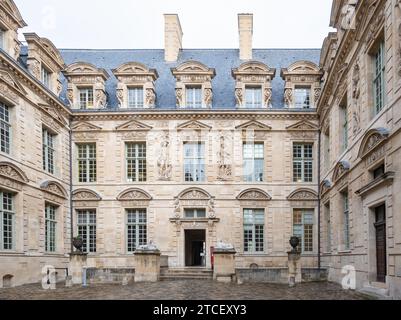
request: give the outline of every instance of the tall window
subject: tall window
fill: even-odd
[[[184,210],[185,216],[185,218],[206,218],[206,210],[204,209],[186,209]]]
[[[309,109],[311,106],[311,100],[310,96],[311,89],[309,88],[295,88],[294,92],[295,108],[304,109]]]
[[[78,168],[79,182],[88,183],[96,182],[96,170],[97,166],[96,159],[96,144],[78,144]]]
[[[79,93],[80,109],[84,109],[91,108],[94,106],[94,101],[93,88],[81,88],[80,90],[79,88]]]
[[[264,144],[260,143],[250,144],[244,143],[243,146],[244,170],[244,180],[247,182],[262,182],[264,174]]]
[[[302,252],[313,252],[313,227],[314,211],[310,209],[295,209],[293,213],[293,234],[299,238]]]
[[[56,216],[56,210],[57,210],[55,206],[48,204],[47,204],[45,208],[45,247],[47,252],[55,252],[56,250],[56,223],[57,225]]]
[[[343,213],[343,228],[344,246],[345,250],[349,250],[350,248],[350,235],[349,216],[349,200],[348,191],[342,193]]]
[[[4,30],[0,28],[0,49],[3,49],[4,51],[5,47],[5,32]]]
[[[55,151],[54,144],[55,136],[46,129],[43,129],[42,132],[43,147],[42,153],[43,151],[43,170],[44,170],[52,174],[54,174],[54,165]]]
[[[15,223],[14,221],[15,217],[13,199],[13,194],[0,190],[0,230],[1,234],[0,243],[0,250],[14,250],[14,228]]]
[[[41,80],[44,85],[48,88],[50,88],[51,73],[44,67],[42,65],[41,70]]]
[[[348,108],[347,103],[348,105],[346,94],[345,96],[339,107],[340,115],[341,131],[340,144],[343,152],[344,151],[348,148]]]
[[[126,143],[127,178],[128,182],[142,182],[146,181],[147,172],[146,161],[146,143]]]
[[[184,143],[184,166],[185,182],[201,182],[205,180],[205,147],[204,143]]]
[[[264,209],[244,209],[244,252],[253,253],[259,253],[264,251]]]
[[[139,246],[147,244],[147,222],[146,209],[129,209],[125,212],[127,212],[127,252],[134,252]]]
[[[135,87],[137,88],[128,88],[128,107],[131,108],[143,108],[144,106],[144,97],[143,88]]]
[[[10,153],[10,132],[11,134],[10,114],[9,107],[4,104],[4,103],[0,102],[0,142],[1,152],[8,153]]]
[[[293,148],[293,176],[294,182],[312,182],[313,176],[313,144],[306,144],[294,143]]]
[[[81,238],[83,242],[83,246],[82,250],[87,253],[96,252],[96,212],[93,210],[78,210],[77,215],[77,220],[78,234]]]
[[[186,107],[189,108],[201,108],[202,106],[202,88],[199,86],[190,86],[186,87]]]
[[[374,55],[374,71],[373,88],[374,100],[375,114],[380,112],[384,106],[385,100],[385,84],[384,80],[385,72],[385,53],[384,42],[381,42],[378,47],[377,51]]]
[[[245,88],[246,96],[246,107],[249,108],[261,108],[262,106],[262,91],[261,87],[247,87]]]
[[[325,210],[326,228],[326,250],[328,253],[331,252],[331,245],[332,241],[331,232],[331,226],[330,207],[330,203],[328,203],[324,205]]]

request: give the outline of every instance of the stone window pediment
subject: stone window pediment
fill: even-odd
[[[5,97],[7,100],[11,101],[15,105],[19,103],[19,96],[23,96],[27,95],[27,93],[24,88],[17,79],[16,79],[7,71],[3,69],[0,69],[0,95]]]
[[[387,129],[383,128],[374,128],[376,129],[372,129],[367,132],[362,140],[358,154],[358,158],[364,159],[380,146],[387,140],[390,133]],[[377,158],[384,156],[384,151],[382,155],[377,155],[376,159]]]
[[[321,80],[323,76],[323,71],[315,64],[309,61],[301,60],[303,61],[298,61],[292,64],[287,68],[283,68],[281,71],[281,76],[285,83],[284,100],[286,108],[295,108],[296,106],[297,90],[303,90],[308,89],[309,103],[302,108],[316,108],[321,94]]]
[[[68,194],[64,187],[59,183],[54,181],[44,181],[40,186],[41,189],[46,192],[61,198],[66,199],[68,198]]]
[[[118,201],[150,201],[152,200],[152,196],[150,194],[143,190],[138,188],[131,188],[126,190],[125,190],[118,195],[117,198]]]
[[[249,103],[247,100],[247,94],[246,92],[247,88],[255,88],[259,89],[262,97],[258,108],[267,108],[271,107],[272,89],[271,82],[276,73],[276,69],[270,68],[266,65],[257,61],[248,61],[237,68],[232,70],[232,75],[236,82],[235,93],[237,108],[246,108]]]
[[[116,127],[115,130],[120,131],[148,131],[152,130],[152,127],[138,121],[134,120],[130,120],[130,121]]]
[[[28,68],[32,75],[46,86],[57,95],[59,95],[62,89],[62,85],[59,76],[60,73],[66,66],[60,53],[51,41],[45,38],[40,37],[34,33],[25,33],[24,35],[28,45],[28,55],[27,62]],[[47,75],[47,79],[42,79],[44,73]]]
[[[155,108],[156,102],[156,97],[155,82],[159,76],[156,69],[148,69],[145,65],[135,62],[130,62],[122,65],[116,69],[111,70],[118,81],[116,93],[120,108],[130,108],[129,99],[129,88],[141,88],[143,97],[139,100],[143,103],[143,108]]]
[[[332,184],[330,180],[329,179],[325,179],[325,180],[321,182],[320,187],[320,192],[321,196],[322,196],[328,192],[332,187]]]
[[[317,201],[318,199],[318,195],[314,190],[306,188],[300,188],[302,189],[298,189],[291,193],[287,198],[290,201]]]
[[[20,190],[23,184],[28,184],[29,180],[26,174],[19,168],[13,164],[8,162],[0,162],[0,180],[1,184],[7,186]]]
[[[96,131],[100,131],[103,129],[100,127],[85,121],[80,121],[72,126],[72,130],[75,132],[79,132]]]
[[[74,191],[73,192],[72,197],[73,201],[101,201],[102,199],[100,195],[94,191],[87,189],[78,189]]]
[[[193,120],[195,121],[189,121],[178,125],[177,128],[178,131],[185,130],[195,130],[193,131],[205,130],[209,131],[213,128],[199,121]]]
[[[335,167],[333,174],[332,180],[333,182],[337,182],[338,180],[349,172],[350,168],[350,164],[346,161],[339,161]]]
[[[271,196],[266,192],[260,189],[252,188],[253,189],[248,189],[243,191],[237,196],[237,200],[252,201],[268,201],[272,200]]]
[[[314,131],[319,129],[319,127],[313,123],[306,120],[302,121],[301,121],[287,127],[286,126],[286,130],[291,131]]]
[[[206,215],[205,220],[214,221],[216,220],[215,207],[215,198],[206,191],[200,188],[189,188],[184,190],[175,198],[174,203],[174,212],[175,214],[173,220],[177,220],[185,219],[185,209],[194,209],[194,208],[206,210]]]
[[[100,69],[93,65],[85,62],[77,62],[68,66],[63,72],[68,82],[67,94],[67,98],[72,109],[79,109],[83,108],[80,102],[80,91],[86,89],[90,89],[92,93],[93,103],[87,105],[84,109],[104,109],[107,105],[107,97],[105,87],[105,83],[109,77],[108,73],[104,69]]]
[[[199,88],[200,92],[200,100],[194,105],[203,108],[211,108],[213,103],[213,99],[212,80],[216,75],[215,69],[209,68],[200,62],[194,61],[188,61],[170,70],[176,79],[176,107],[180,109],[184,109],[191,105],[187,101],[188,97],[187,92],[191,88]]]

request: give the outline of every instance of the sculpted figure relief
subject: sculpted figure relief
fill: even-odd
[[[287,108],[291,107],[292,103],[293,95],[292,89],[291,88],[287,88],[286,90],[285,88],[284,98],[285,104]]]
[[[360,90],[360,70],[359,63],[358,60],[354,67],[352,79],[352,94],[354,102],[353,104],[354,108],[353,113],[353,133],[355,134],[359,131],[360,127],[360,106],[359,102]]]
[[[154,90],[150,89],[146,89],[146,105],[149,107],[154,107],[156,99],[156,96]]]
[[[218,179],[220,180],[224,180],[229,179],[232,175],[232,166],[228,163],[230,159],[230,155],[228,151],[227,153],[226,146],[226,142],[225,138],[221,132],[220,139],[220,149],[218,153]]]
[[[271,102],[272,94],[272,90],[269,88],[265,88],[264,92],[265,102],[265,106],[268,107],[270,106]]]
[[[163,136],[161,144],[160,155],[157,163],[159,170],[159,179],[162,180],[171,180],[172,164],[170,163],[169,150],[170,142],[168,133],[165,132]]]
[[[242,106],[243,102],[243,94],[242,89],[239,88],[235,90],[235,94],[237,105],[238,106]]]

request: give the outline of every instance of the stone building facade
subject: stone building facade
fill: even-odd
[[[192,266],[211,268],[213,247],[220,241],[233,244],[237,252],[235,259],[237,268],[286,268],[289,239],[293,234],[300,237],[303,268],[328,267],[331,280],[341,282],[344,265],[356,265],[357,287],[376,286],[390,290],[393,296],[400,296],[400,245],[396,235],[400,230],[396,201],[392,196],[398,185],[397,105],[399,101],[399,28],[401,16],[399,1],[352,1],[347,5],[334,0],[331,24],[339,31],[329,34],[321,50],[293,49],[252,49],[253,18],[251,14],[239,14],[239,49],[182,49],[183,32],[177,15],[165,15],[165,50],[59,50],[49,40],[32,33],[25,34],[26,46],[17,41],[18,29],[26,25],[12,0],[0,0],[1,49],[0,54],[0,119],[1,123],[0,190],[1,201],[0,286],[4,287],[39,281],[45,264],[67,269],[73,236],[81,235],[90,268],[134,268],[133,253],[138,246],[153,242],[161,251],[163,265],[172,268]],[[374,222],[372,210],[382,204],[386,206],[384,243],[386,260],[384,282],[377,284],[374,226],[383,229],[383,221]],[[386,52],[383,83],[385,98],[381,103],[369,88],[374,71],[371,62],[378,47]],[[379,101],[381,111],[373,117],[374,101]],[[348,211],[342,209],[341,202],[348,198]],[[379,47],[379,39],[386,39],[384,47]],[[346,214],[348,228],[343,228]]]

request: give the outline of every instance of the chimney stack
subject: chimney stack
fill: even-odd
[[[238,14],[239,39],[240,59],[243,60],[252,60],[252,49],[253,27],[253,14]]]
[[[179,18],[177,14],[164,14],[165,22],[165,62],[176,62],[178,59],[179,53],[182,48],[182,42],[183,34]]]

